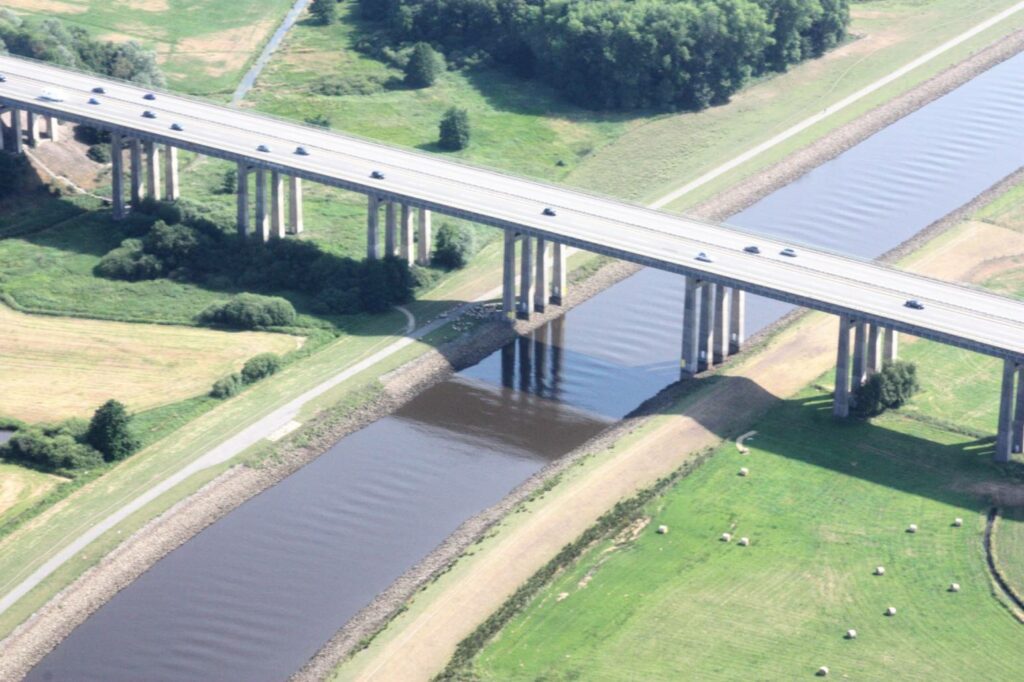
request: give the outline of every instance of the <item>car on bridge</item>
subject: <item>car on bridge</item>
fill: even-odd
[[[696,256],[696,260],[703,262],[710,263],[714,261],[706,252],[701,252]]]
[[[65,98],[63,91],[51,88],[48,88],[43,90],[39,98],[46,101],[59,102],[63,102]]]
[[[553,217],[557,215],[556,211],[552,208],[551,207],[547,207],[543,209],[542,214],[546,216]]]
[[[373,179],[381,180],[385,179],[385,175],[381,172],[377,170],[375,170],[371,172],[370,177]]]
[[[297,146],[295,150],[295,154],[304,156],[308,156],[310,154],[304,146]]]
[[[176,131],[183,131],[183,127],[179,123],[175,122],[170,125],[171,130]]]
[[[96,98],[92,97],[88,99],[88,104],[93,105],[99,105],[100,103]]]
[[[97,94],[106,94],[105,88],[100,86],[99,86],[92,88],[92,93]]]
[[[151,93],[147,93],[142,97],[146,100],[153,101],[151,100],[156,100],[156,96],[155,94],[150,92]]]
[[[0,83],[8,81],[5,75],[4,74],[0,74]]]
[[[153,119],[157,118],[157,116],[154,111],[149,110],[147,110],[143,112],[142,116],[146,118]]]
[[[264,144],[260,144],[257,148],[257,151],[267,153],[271,151],[268,145]]]
[[[925,306],[921,302],[916,299],[910,299],[905,302],[905,307],[917,310],[922,310]]]
[[[751,254],[760,254],[761,252],[760,248],[755,245],[750,245],[746,247],[745,246],[744,251]]]
[[[793,249],[788,247],[781,250],[780,253],[781,255],[789,257],[797,257],[797,252]]]

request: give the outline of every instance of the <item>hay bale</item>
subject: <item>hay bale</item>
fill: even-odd
[[[877,566],[874,572],[874,575],[879,576],[883,576],[885,573],[885,568],[882,566]]]
[[[959,517],[958,517],[954,519],[953,526],[956,527],[962,527],[963,523],[963,519]]]
[[[816,675],[820,677],[826,677],[829,673],[829,668],[826,666],[822,666],[817,670]]]
[[[912,523],[907,527],[906,532],[909,533],[916,533],[918,529],[917,525]]]
[[[848,639],[856,639],[857,637],[857,631],[854,629],[850,629],[846,631],[845,638]]]
[[[960,590],[960,586],[959,584],[954,582],[955,583],[951,583],[948,589],[949,592],[959,592]]]
[[[740,477],[744,477],[748,476],[749,472],[749,469],[745,467],[741,467],[738,473]]]
[[[732,538],[731,534],[727,532],[726,532],[722,534],[720,539],[724,542],[730,542]]]
[[[748,546],[750,542],[748,537],[741,537],[739,541],[739,545],[742,546]]]
[[[889,606],[886,610],[885,615],[890,617],[896,615],[896,608],[891,606]]]
[[[657,529],[657,533],[663,535],[668,533],[668,526],[666,525],[659,525]]]

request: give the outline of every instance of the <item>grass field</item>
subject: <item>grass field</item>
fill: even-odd
[[[116,41],[135,40],[157,52],[160,65],[173,89],[191,93],[219,96],[228,95],[233,92],[245,71],[283,18],[292,0],[250,0],[232,3],[221,0],[5,0],[3,6],[22,14],[42,18],[58,17],[67,23],[83,27],[99,38]]]
[[[1001,518],[998,523],[994,539],[996,562],[1000,571],[1011,587],[1019,595],[1024,596],[1024,507],[1005,507],[1000,510]]]
[[[24,468],[13,464],[0,463],[0,528],[8,520],[15,517],[38,499],[46,494],[64,479]]]
[[[1024,661],[1019,625],[990,591],[980,538],[992,486],[1020,485],[989,463],[991,445],[893,414],[869,423],[833,424],[828,394],[809,391],[775,409],[758,424],[749,455],[741,455],[732,443],[724,444],[706,465],[649,506],[650,523],[634,541],[608,542],[593,549],[540,594],[525,614],[513,620],[478,658],[476,672],[485,680],[737,679],[796,679],[810,677],[823,664],[844,679],[904,679],[911,680],[1014,679]],[[749,548],[718,540],[722,532],[751,538]],[[966,518],[965,528],[950,527],[956,516]],[[877,564],[887,568],[884,578],[871,575]],[[952,581],[962,585],[960,594],[945,591]],[[859,632],[856,641],[842,638],[851,627]],[[899,611],[892,619],[882,614],[890,604]],[[654,533],[657,524],[669,525],[667,536]],[[904,532],[910,522],[920,526],[916,535]],[[739,467],[749,467],[750,477],[738,477]],[[964,655],[999,651],[999,655]]]

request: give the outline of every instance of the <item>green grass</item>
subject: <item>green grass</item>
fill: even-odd
[[[994,542],[997,565],[1004,578],[1017,595],[1024,596],[1024,508],[1020,507],[1005,506],[1000,509],[1001,517],[996,527]]]
[[[99,38],[117,40],[132,39],[157,52],[160,65],[173,89],[191,93],[209,95],[227,95],[234,91],[245,72],[290,8],[293,0],[250,0],[241,3],[218,0],[145,0],[141,2],[112,2],[108,0],[12,0],[11,7],[22,14],[42,18],[57,17],[69,24],[81,26]]]
[[[64,479],[0,461],[0,529],[33,505],[36,501],[44,496]]]
[[[988,501],[974,486],[1007,483],[1005,475],[990,462],[990,445],[894,414],[869,423],[833,424],[828,394],[809,391],[777,408],[761,421],[749,455],[740,455],[733,444],[724,444],[709,462],[648,507],[651,523],[635,542],[606,542],[594,548],[538,595],[526,612],[513,620],[476,660],[476,672],[485,680],[741,679],[793,679],[810,677],[820,664],[852,679],[1012,679],[1024,660],[1016,621],[991,594],[980,540]],[[750,548],[717,540],[725,531],[752,538]],[[963,586],[959,595],[944,591],[953,580]],[[895,619],[881,615],[889,604],[899,609]],[[842,639],[849,627],[860,633],[855,642]],[[964,529],[950,527],[955,516],[966,518]],[[885,565],[886,577],[871,576],[875,565]],[[669,525],[669,535],[654,534],[657,524]],[[999,651],[1000,656],[964,655],[968,652]],[[736,476],[740,466],[750,467],[749,478]],[[914,535],[903,532],[909,522],[921,529]]]

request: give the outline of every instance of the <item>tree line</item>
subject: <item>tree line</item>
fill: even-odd
[[[40,21],[25,21],[8,9],[0,9],[0,52],[49,62],[62,66],[81,69],[149,86],[158,87],[165,85],[165,79],[157,65],[155,53],[134,41],[118,43],[93,39],[82,27],[67,26],[55,19],[44,19]]]
[[[792,63],[820,55],[843,39],[849,19],[849,0],[358,0],[362,16],[384,22],[399,42],[428,42],[442,49],[453,60],[484,55],[524,76],[536,76],[554,86],[579,105],[596,109],[678,108],[697,109],[724,102],[751,77],[785,69]]]

